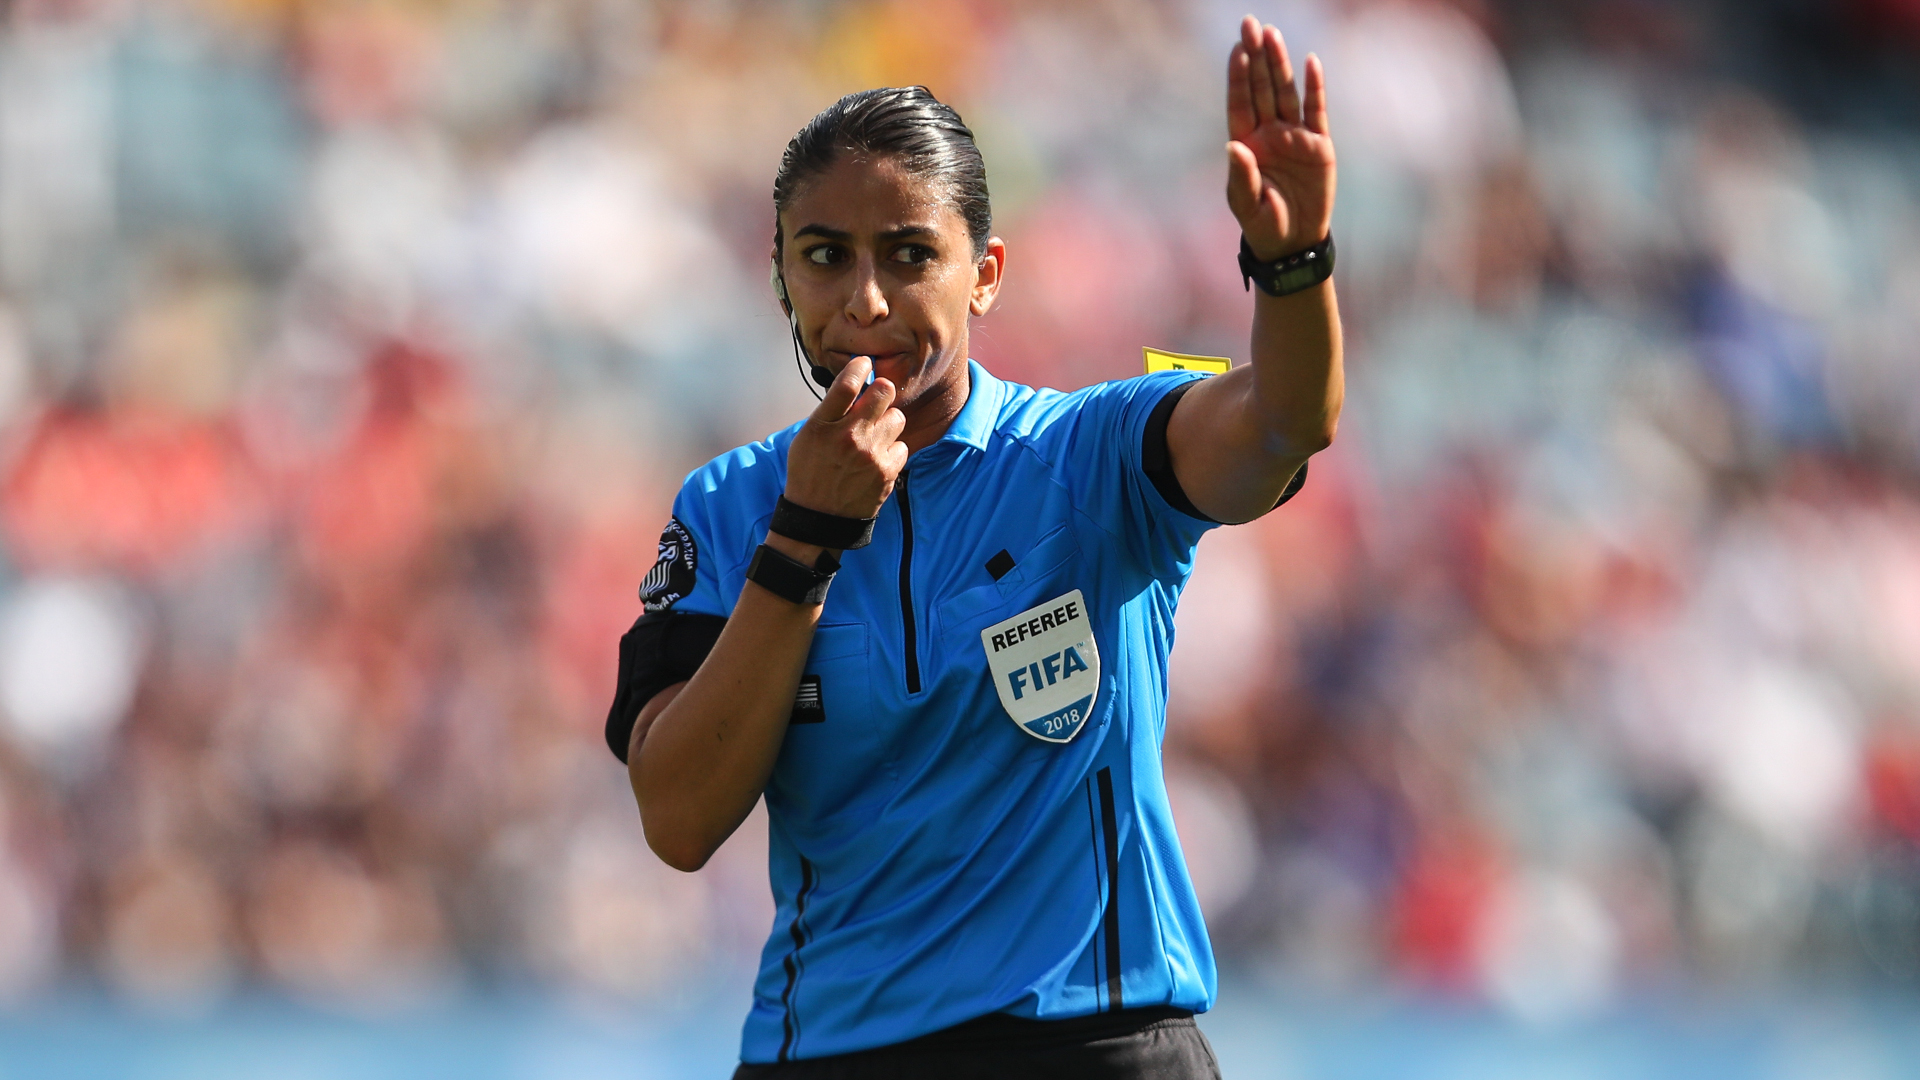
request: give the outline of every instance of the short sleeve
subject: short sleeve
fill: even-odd
[[[1069,421],[1065,463],[1078,506],[1152,576],[1163,579],[1184,576],[1201,535],[1219,524],[1199,514],[1178,490],[1177,481],[1168,493],[1149,475],[1145,451],[1150,422],[1162,402],[1204,376],[1191,372],[1160,372],[1101,384],[1068,395],[1079,400]],[[1160,441],[1164,448],[1164,413]]]
[[[1142,440],[1142,464],[1148,478],[1165,501],[1188,516],[1220,524],[1195,506],[1183,488],[1174,469],[1167,439],[1167,431],[1173,410],[1182,396],[1195,384],[1193,380],[1174,387],[1163,395],[1150,412]],[[1276,509],[1291,499],[1305,484],[1309,464],[1303,461],[1271,508]]]
[[[673,515],[661,533],[656,562],[640,583],[639,596],[645,611],[620,640],[617,685],[604,730],[610,750],[624,762],[634,725],[645,704],[663,689],[691,677],[710,651],[724,626],[730,605],[722,600],[719,562],[704,489],[690,481],[675,500]]]
[[[647,613],[686,612],[724,616],[732,605],[721,598],[716,541],[708,511],[705,489],[690,480],[675,499],[672,516],[660,535],[656,562],[640,584],[639,596]]]
[[[1173,470],[1166,437],[1168,422],[1178,401],[1203,375],[1175,370],[1101,384],[1071,395],[1083,398],[1070,426],[1069,457],[1077,496],[1090,516],[1120,542],[1139,565],[1158,579],[1184,575],[1198,541],[1206,531],[1221,524],[1198,510],[1182,488]],[[1296,494],[1306,476],[1304,466],[1288,485],[1275,506]]]

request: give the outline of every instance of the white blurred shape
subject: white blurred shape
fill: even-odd
[[[0,612],[0,702],[10,734],[21,747],[47,765],[70,766],[91,757],[122,720],[132,700],[145,649],[144,634],[128,597],[109,580],[52,576],[25,582]]]
[[[113,40],[104,28],[79,19],[25,23],[0,39],[0,271],[15,286],[39,280],[59,258],[108,239],[114,212],[112,91]]]
[[[318,265],[370,310],[395,319],[405,315],[458,241],[458,217],[462,208],[462,179],[442,136],[428,129],[349,129],[324,142],[313,164],[307,232]]]
[[[1828,211],[1813,195],[1778,172],[1752,167],[1725,167],[1708,170],[1701,182],[1707,237],[1724,262],[1730,275],[1747,291],[1782,309],[1813,317],[1831,314],[1843,296],[1844,252],[1840,235]]]
[[[1755,663],[1740,679],[1725,685],[1718,721],[1709,728],[1711,743],[1702,748],[1710,793],[1727,810],[1773,840],[1796,850],[1808,850],[1843,829],[1858,794],[1860,746],[1850,704],[1838,690],[1789,663]]]
[[[1862,655],[1879,662],[1878,676],[1897,694],[1920,699],[1920,507],[1909,504],[1881,513],[1860,514],[1847,530],[1860,546],[1861,597],[1865,618],[1855,620],[1858,637],[1844,642]]]
[[[1467,17],[1448,4],[1395,1],[1364,6],[1337,27],[1326,74],[1338,97],[1336,117],[1343,148],[1362,158],[1381,159],[1429,180],[1445,182],[1469,177],[1482,165],[1504,157],[1519,145],[1521,126],[1514,91],[1497,52]]]
[[[1255,531],[1248,529],[1218,529],[1208,533],[1199,544],[1194,571],[1180,597],[1176,620],[1176,644],[1169,661],[1170,711],[1185,721],[1201,723],[1245,701],[1267,678],[1276,653],[1274,609],[1267,570]]]
[[[1477,957],[1485,990],[1495,1002],[1524,1021],[1546,1024],[1563,1022],[1590,1015],[1607,1004],[1614,992],[1618,973],[1619,933],[1611,917],[1594,893],[1576,878],[1560,873],[1535,871],[1516,875],[1506,882],[1489,907],[1479,934]]]
[[[615,137],[589,127],[561,128],[537,138],[503,183],[501,212],[507,258],[516,290],[552,318],[635,339],[637,344],[671,351],[701,340],[704,332],[739,317],[741,288],[733,273],[731,257],[699,213],[676,198],[649,157]]]
[[[1180,845],[1199,904],[1205,917],[1215,919],[1245,895],[1260,859],[1252,814],[1242,794],[1221,775],[1188,763],[1170,765],[1166,774],[1166,787]]]

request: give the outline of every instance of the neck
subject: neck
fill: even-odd
[[[930,445],[942,437],[962,410],[970,395],[971,381],[965,351],[961,352],[941,381],[903,410],[907,421],[900,437],[911,453]]]

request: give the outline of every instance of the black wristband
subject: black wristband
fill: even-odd
[[[1238,260],[1243,276],[1243,284],[1248,290],[1255,284],[1270,296],[1280,297],[1310,288],[1328,279],[1334,270],[1335,248],[1331,233],[1322,242],[1298,252],[1269,261],[1262,261],[1254,254],[1243,234]]]
[[[778,500],[770,525],[771,531],[799,542],[831,549],[849,550],[863,547],[870,543],[877,518],[855,518],[829,514],[801,506],[781,495]]]
[[[762,544],[757,549],[746,573],[746,579],[795,604],[810,606],[824,603],[830,582],[841,565],[831,552],[825,550],[812,568],[772,547]]]

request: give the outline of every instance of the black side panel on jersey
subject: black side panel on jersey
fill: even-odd
[[[690,678],[707,656],[728,620],[721,616],[666,611],[643,614],[620,640],[618,679],[615,697],[607,718],[605,730],[608,746],[624,764],[634,726],[645,704],[666,687]]]
[[[1143,468],[1155,488],[1166,502],[1183,513],[1200,520],[1221,524],[1196,508],[1182,487],[1173,469],[1167,439],[1167,429],[1172,413],[1180,398],[1201,380],[1194,379],[1173,387],[1160,400],[1149,415],[1143,436],[1142,455]],[[1274,505],[1276,508],[1291,499],[1304,485],[1309,468],[1304,462],[1291,479]]]

